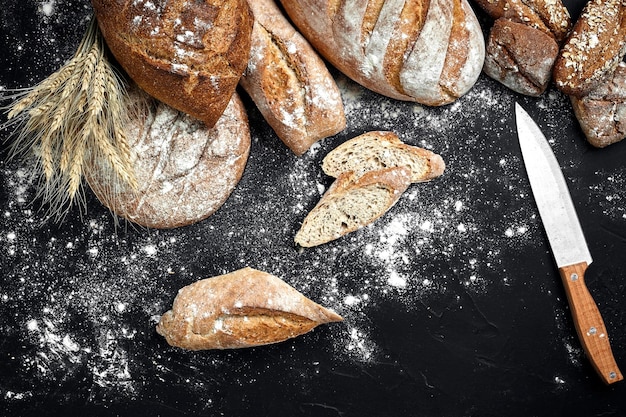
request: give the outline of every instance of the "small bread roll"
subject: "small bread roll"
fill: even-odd
[[[244,348],[280,342],[307,333],[318,325],[343,320],[339,315],[315,303],[275,276],[252,268],[245,268],[231,273],[199,281],[181,289],[175,299],[171,310],[163,314],[156,328],[157,332],[164,337],[170,345],[191,350]]]

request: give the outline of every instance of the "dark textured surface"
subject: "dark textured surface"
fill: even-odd
[[[297,158],[282,145],[244,95],[254,135],[250,159],[239,188],[216,214],[197,225],[169,231],[145,230],[116,222],[87,190],[87,213],[72,210],[61,225],[46,223],[25,161],[1,161],[0,166],[0,415],[154,415],[171,416],[196,415],[427,416],[623,416],[626,412],[626,382],[604,387],[582,353],[569,314],[566,299],[531,196],[514,130],[514,101],[522,103],[549,139],[570,186],[594,260],[586,279],[603,315],[618,364],[626,371],[626,204],[626,142],[599,151],[586,144],[567,98],[552,88],[539,98],[523,98],[482,75],[474,90],[457,102],[442,108],[428,108],[381,98],[336,74],[346,105],[348,124],[346,131]],[[344,315],[345,322],[323,326],[298,339],[262,348],[220,352],[187,352],[169,347],[153,329],[160,314],[168,309],[179,288],[199,279],[235,270],[247,265],[278,275],[311,299]],[[391,212],[371,226],[321,247],[298,251],[291,242],[299,224],[331,181],[321,172],[320,159],[336,145],[369,129],[392,129],[404,140],[440,153],[448,165],[443,177],[411,187]],[[0,86],[10,89],[30,86],[57,69],[76,47],[90,11],[88,1],[21,2],[10,0],[0,10]],[[581,2],[570,4],[574,15],[580,10]]]

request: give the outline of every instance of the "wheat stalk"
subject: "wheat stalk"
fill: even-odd
[[[105,46],[95,18],[93,18],[73,57],[57,71],[34,87],[21,91],[8,107],[8,119],[6,126],[13,125],[17,127],[12,136],[12,156],[34,154],[37,161],[37,166],[42,175],[42,186],[38,194],[49,206],[50,213],[60,221],[74,202],[85,201],[81,191],[84,171],[89,162],[97,161],[114,180],[136,189],[137,184],[130,160],[130,149],[124,130],[128,120],[128,104],[125,85],[106,57]]]

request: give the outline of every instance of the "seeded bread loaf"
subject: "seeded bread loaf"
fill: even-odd
[[[295,25],[323,57],[349,77],[367,88],[392,98],[417,102],[428,105],[443,105],[453,101],[468,91],[474,84],[481,72],[484,58],[484,41],[481,29],[474,13],[466,0],[439,0],[373,1],[351,0],[334,1],[328,0],[282,0],[282,5]]]
[[[610,79],[600,84],[583,97],[570,96],[575,114],[589,143],[595,147],[602,148],[622,140],[626,137],[626,63],[620,62]]]
[[[319,202],[307,215],[295,237],[295,242],[302,247],[312,247],[326,243],[359,229],[373,222],[387,212],[398,200],[411,183],[411,172],[409,168],[402,166],[369,171],[361,175],[351,172],[347,172],[340,175],[322,197]]]
[[[567,94],[582,97],[597,86],[609,79],[626,52],[626,6],[623,0],[590,0],[586,5],[562,48],[554,68],[554,78],[557,88]]]
[[[250,135],[246,113],[242,103],[236,94],[232,96],[230,103],[214,127],[210,129],[200,121],[159,102],[136,87],[129,90],[129,96],[134,109],[126,133],[129,142],[131,162],[138,185],[137,190],[116,181],[105,160],[91,160],[85,174],[88,184],[103,204],[116,214],[134,223],[150,228],[171,228],[188,225],[204,219],[215,212],[226,200],[240,180],[247,162],[250,146]]]
[[[246,0],[221,0],[209,2],[201,1],[170,0],[166,2],[155,2],[144,0],[91,0],[101,30],[109,48],[122,67],[139,86],[155,98],[202,121],[210,128],[215,124],[228,104],[248,61],[253,18]]]
[[[275,276],[252,268],[245,268],[231,273],[199,281],[181,289],[175,299],[171,310],[162,315],[156,329],[159,334],[165,337],[170,345],[191,350],[244,348],[280,342],[303,334],[322,324],[341,321],[341,316],[315,303]]]
[[[365,172],[390,167],[403,166],[410,169],[410,177],[412,183],[428,181],[442,175],[445,169],[445,163],[441,157],[433,152],[419,147],[408,145],[402,142],[395,133],[387,131],[373,131],[365,133],[347,141],[337,147],[327,154],[322,163],[322,169],[328,175],[336,178],[346,172],[352,171],[357,175],[361,175]]]
[[[255,17],[250,58],[240,83],[255,103],[265,119],[279,137],[295,154],[300,155],[307,151],[313,143],[344,130],[346,123],[342,99],[336,83],[321,59],[306,40],[298,33],[284,16],[273,0],[248,0]]]

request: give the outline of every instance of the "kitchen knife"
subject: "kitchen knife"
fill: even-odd
[[[577,333],[586,354],[594,368],[607,385],[624,379],[613,356],[607,332],[599,310],[586,286],[584,278],[585,272],[592,261],[568,188],[558,162],[555,157],[549,144],[537,125],[518,103],[515,104],[518,137],[523,158],[533,194],[561,277],[564,285]]]

